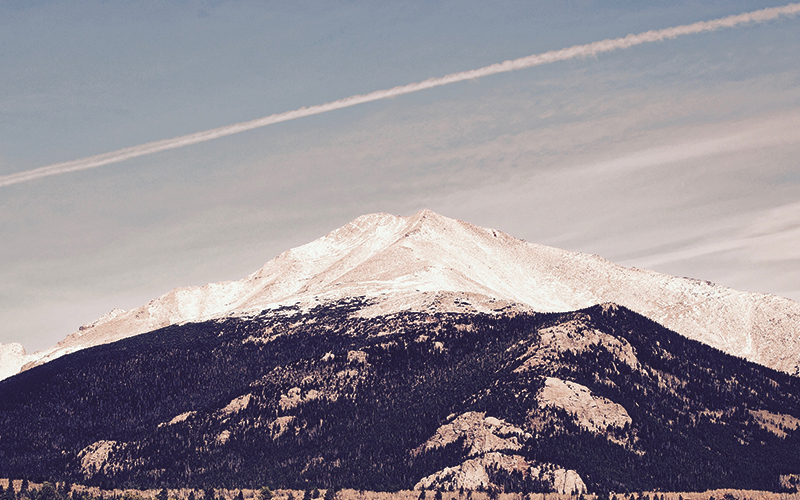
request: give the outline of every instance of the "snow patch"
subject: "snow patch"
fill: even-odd
[[[31,355],[27,354],[22,344],[18,343],[10,343],[6,344],[0,344],[0,380],[4,379],[19,373],[22,367],[27,363],[32,360]]]

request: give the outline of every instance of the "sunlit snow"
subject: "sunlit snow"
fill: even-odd
[[[498,311],[507,306],[542,312],[570,311],[601,303],[615,303],[630,308],[682,334],[730,353],[780,370],[793,371],[800,362],[800,304],[785,298],[762,294],[741,292],[695,279],[672,277],[651,271],[620,266],[600,257],[529,243],[496,230],[479,227],[425,210],[406,217],[383,214],[367,214],[315,241],[285,252],[242,280],[175,289],[141,307],[125,312],[116,310],[65,339],[55,347],[26,357],[25,362],[48,360],[80,348],[110,342],[172,324],[251,314],[286,304],[308,307],[322,302],[362,296],[374,300],[374,304],[360,313],[371,316],[409,310]]]

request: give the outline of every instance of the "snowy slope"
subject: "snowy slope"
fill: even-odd
[[[171,324],[251,313],[282,304],[307,304],[355,296],[378,298],[378,303],[361,313],[368,315],[431,307],[430,297],[451,291],[481,309],[493,299],[517,303],[521,307],[543,312],[569,311],[608,301],[628,307],[688,337],[696,339],[729,353],[781,370],[793,372],[800,361],[800,303],[772,295],[741,292],[702,281],[668,276],[650,271],[619,266],[597,256],[528,243],[495,230],[479,227],[425,210],[404,218],[382,213],[365,215],[313,242],[285,252],[254,273],[239,281],[176,289],[139,308],[128,311],[115,310],[91,324],[86,325],[53,348],[32,355],[39,363],[84,347],[109,342]]]
[[[34,361],[36,358],[32,355],[27,354],[22,344],[14,343],[4,344],[0,343],[0,380],[11,376],[19,372],[22,366],[29,362]]]

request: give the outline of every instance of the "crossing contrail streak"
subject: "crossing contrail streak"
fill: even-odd
[[[476,78],[582,57],[592,56],[602,53],[675,38],[680,36],[735,27],[743,24],[764,22],[781,17],[800,13],[800,2],[783,6],[764,9],[717,19],[635,34],[630,34],[624,37],[593,42],[498,63],[474,70],[460,72],[392,88],[349,97],[323,104],[305,107],[257,119],[168,139],[151,142],[114,151],[70,161],[58,163],[26,171],[0,176],[0,187],[28,181],[43,177],[98,167],[158,152],[182,147],[282,122],[410,93]]]

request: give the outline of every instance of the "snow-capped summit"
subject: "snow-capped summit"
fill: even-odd
[[[324,301],[363,296],[374,299],[374,305],[361,312],[365,315],[383,314],[409,309],[429,308],[431,296],[456,295],[479,310],[491,303],[515,303],[519,307],[542,312],[569,311],[608,301],[623,305],[682,334],[727,352],[783,371],[794,371],[800,361],[800,303],[772,295],[741,292],[703,281],[673,277],[651,271],[619,266],[600,257],[529,243],[493,229],[479,227],[425,210],[404,218],[382,213],[365,215],[308,244],[284,252],[251,275],[237,281],[176,289],[130,312],[117,310],[83,327],[51,349],[32,355],[37,364],[84,347],[110,342],[172,324],[254,313],[281,305],[310,305]]]

